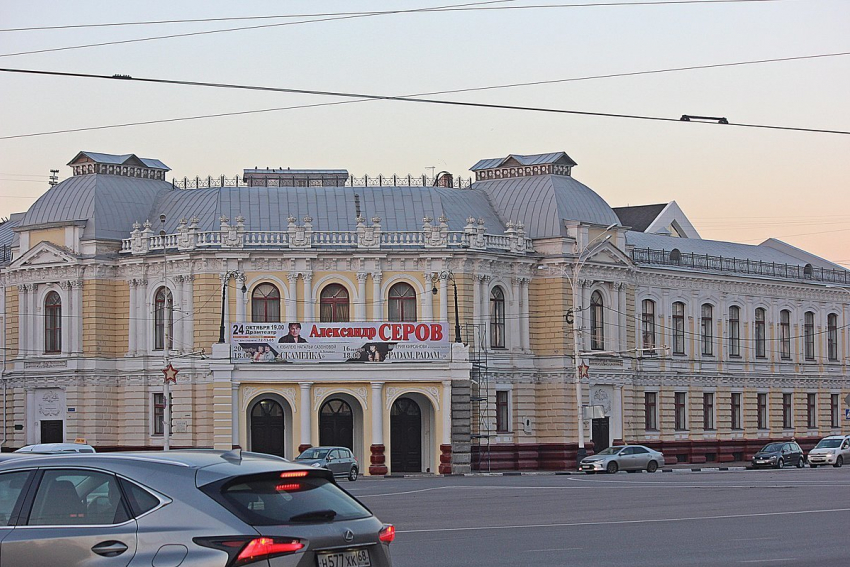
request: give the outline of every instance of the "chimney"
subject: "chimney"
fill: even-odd
[[[447,188],[453,188],[453,175],[444,171],[439,173],[435,181],[435,186]]]

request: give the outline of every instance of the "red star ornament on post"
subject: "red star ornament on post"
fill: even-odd
[[[582,363],[578,368],[579,374],[579,378],[588,378],[589,376],[589,366],[584,363]]]
[[[165,376],[164,381],[166,383],[172,383],[176,384],[176,377],[179,371],[179,370],[175,369],[170,362],[167,367],[161,370]]]

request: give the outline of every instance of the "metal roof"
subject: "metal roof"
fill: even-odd
[[[120,240],[127,237],[134,221],[148,220],[152,207],[160,193],[176,191],[169,183],[150,179],[100,174],[72,176],[51,188],[34,203],[26,213],[20,223],[20,227],[77,221],[85,223],[82,239],[93,239]]]
[[[15,236],[13,229],[19,225],[25,213],[18,213],[10,215],[10,219],[0,224],[0,246],[4,246],[11,245]]]
[[[688,253],[739,259],[804,266],[806,262],[768,246],[742,244],[738,243],[698,239],[683,238],[632,231],[626,231],[627,245],[639,248],[645,248],[670,251],[676,249],[683,253]]]
[[[169,171],[171,169],[158,159],[146,158],[141,158],[133,154],[128,154],[118,155],[84,151],[80,151],[67,165],[71,165],[78,160],[81,155],[87,157],[96,163],[105,164],[122,165],[132,159],[137,160],[149,168]]]
[[[620,220],[623,226],[627,226],[636,231],[643,232],[647,229],[663,210],[667,207],[668,203],[644,205],[637,206],[619,207],[612,208]]]
[[[472,187],[485,192],[502,219],[524,223],[527,236],[531,238],[542,238],[560,236],[565,233],[564,220],[578,221],[601,225],[620,224],[619,219],[609,205],[593,190],[571,177],[555,175],[539,175],[477,182]]]
[[[469,169],[473,171],[496,168],[501,166],[512,158],[522,165],[535,165],[561,162],[567,165],[574,166],[578,164],[564,152],[556,152],[552,153],[527,155],[511,154],[503,158],[493,158],[480,160]]]
[[[180,219],[197,217],[199,230],[220,230],[220,216],[226,216],[233,222],[237,216],[244,216],[246,230],[263,231],[286,231],[289,216],[295,216],[300,226],[305,216],[311,216],[314,231],[352,231],[356,229],[357,199],[361,215],[370,223],[373,216],[380,216],[382,229],[390,231],[422,231],[423,217],[430,217],[435,221],[444,214],[448,219],[449,231],[462,231],[468,217],[482,218],[488,232],[497,234],[504,231],[505,225],[494,210],[485,194],[481,191],[434,187],[260,187],[254,186],[172,191],[163,193],[150,210],[135,220],[154,219],[161,213],[167,215],[166,232],[174,232]],[[129,234],[131,221],[127,226],[124,238]]]

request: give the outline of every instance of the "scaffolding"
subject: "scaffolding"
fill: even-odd
[[[491,472],[490,440],[493,432],[490,408],[491,390],[488,368],[488,359],[486,347],[486,327],[482,324],[463,324],[464,344],[469,345],[471,369],[470,377],[471,387],[470,393],[471,417],[471,440],[472,470]]]

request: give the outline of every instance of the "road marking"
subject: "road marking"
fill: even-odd
[[[432,487],[415,490],[405,491],[390,493],[368,494],[358,494],[358,498],[376,497],[387,496],[405,495],[425,492],[445,489],[451,487]]]
[[[814,514],[850,512],[850,508],[811,510],[742,514],[719,515],[713,516],[651,519],[578,522],[543,524],[512,525],[500,526],[480,526],[449,528],[439,528],[404,530],[397,530],[398,533],[428,533],[517,529],[532,529],[562,527],[598,526],[613,525],[646,524],[659,523],[732,519]]]
[[[798,558],[777,558],[775,559],[768,559],[746,560],[741,560],[740,563],[764,563],[768,562],[771,563],[787,561],[796,561]]]
[[[579,550],[583,548],[577,547],[571,547],[569,548],[562,548],[540,549],[531,549],[523,550],[526,552],[541,552],[568,551]]]

